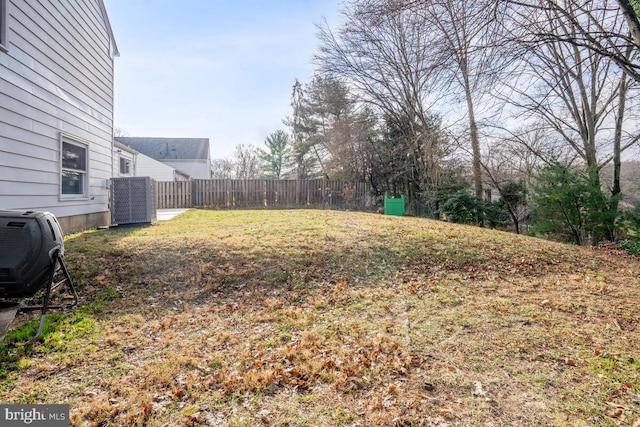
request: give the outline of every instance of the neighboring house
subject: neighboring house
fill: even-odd
[[[187,181],[191,179],[190,176],[168,165],[158,161],[141,153],[138,153],[137,158],[137,176],[149,176],[158,181]]]
[[[110,224],[108,180],[112,177],[113,151],[113,95],[114,59],[118,52],[103,0],[30,0],[0,0],[0,209],[11,209],[49,211],[56,215],[65,233]]]
[[[114,156],[114,177],[119,177],[148,176],[157,181],[185,181],[190,179],[189,175],[184,174],[172,167],[138,152],[132,148],[116,141],[114,143],[115,152]]]
[[[211,179],[211,160],[209,142],[209,138],[162,138],[140,137],[116,137],[115,140],[120,143],[132,148],[138,152],[170,166],[194,179]],[[139,170],[138,175],[142,176]]]

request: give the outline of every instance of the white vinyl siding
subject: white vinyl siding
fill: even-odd
[[[158,181],[174,181],[176,178],[176,173],[174,168],[140,153],[137,153],[137,159],[136,170],[137,176],[149,176]]]
[[[19,48],[27,55],[40,63],[45,64],[54,73],[84,92],[97,95],[100,103],[111,104],[110,76],[108,70],[109,65],[103,58],[109,49],[107,39],[101,42],[97,39],[86,35],[81,21],[73,22],[78,19],[94,19],[76,13],[72,5],[78,2],[63,2],[64,11],[55,10],[51,2],[44,1],[31,5],[26,2],[13,5],[12,10],[13,22],[15,22],[15,35],[12,39],[12,46]],[[49,49],[41,50],[41,44],[46,44]],[[66,21],[61,15],[61,11],[68,15]]]
[[[61,1],[39,0],[0,0],[7,4],[7,36],[12,43],[6,52],[0,52],[0,79],[2,86],[0,93],[0,208],[47,210],[61,217],[108,211],[108,181],[111,177],[113,160],[112,134],[113,122],[113,71],[112,42],[103,12],[102,0],[77,0]],[[87,160],[84,185],[81,195],[70,196],[62,192],[62,153],[61,134],[74,136],[69,142],[86,146]]]
[[[211,165],[209,160],[189,160],[171,159],[169,160],[163,160],[163,164],[164,163],[188,175],[194,179],[211,179]]]

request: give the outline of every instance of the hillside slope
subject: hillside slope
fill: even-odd
[[[493,425],[548,426],[638,425],[640,418],[640,330],[638,316],[640,260],[623,254],[558,244],[528,237],[434,221],[349,212],[301,211],[191,211],[172,221],[145,228],[125,228],[82,233],[66,238],[67,263],[81,291],[82,306],[62,315],[52,316],[42,343],[31,350],[12,344],[34,322],[17,327],[0,348],[0,401],[14,403],[69,403],[73,425],[106,426],[154,425],[401,426]]]

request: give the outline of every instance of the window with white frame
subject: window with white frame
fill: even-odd
[[[0,0],[0,51],[5,51],[6,53],[8,47],[7,38],[8,31],[7,30],[7,4],[8,0]]]
[[[120,157],[120,174],[125,175],[127,175],[131,174],[131,160],[127,158],[123,157]]]
[[[61,135],[61,195],[64,197],[87,197],[88,175],[88,148],[87,144],[81,142],[70,138],[65,135]]]

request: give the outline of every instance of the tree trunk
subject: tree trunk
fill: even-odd
[[[470,137],[473,155],[473,167],[472,165],[473,172],[475,196],[478,200],[482,200],[483,192],[481,169],[481,156],[477,125],[474,114],[473,103],[469,89],[467,87],[465,90],[467,94],[467,102],[469,115],[470,133]]]
[[[621,191],[620,177],[621,173],[621,149],[622,129],[626,102],[627,88],[627,76],[624,72],[619,85],[618,102],[618,111],[615,123],[615,131],[613,145],[613,180],[611,192],[611,204],[610,209],[617,215],[619,202]],[[616,238],[612,229],[607,237],[612,241]]]
[[[621,150],[622,128],[625,108],[627,87],[626,74],[622,78],[619,87],[619,94],[618,113],[616,119],[616,123],[614,139],[613,156],[613,161],[614,173],[611,194],[614,199],[621,193],[620,177],[621,161]],[[614,201],[617,208],[617,200]]]
[[[631,34],[636,45],[640,48],[640,21],[636,12],[630,0],[618,0],[619,4],[629,28]]]
[[[473,100],[469,81],[467,69],[462,69],[464,81],[469,120],[470,130],[470,137],[473,155],[472,166],[474,184],[475,196],[478,202],[482,201],[483,195],[483,190],[481,168],[481,156],[477,125],[475,118]],[[482,214],[478,220],[479,225],[483,226]]]
[[[517,207],[516,205],[515,210],[510,204],[506,203],[507,211],[511,218],[512,222],[513,222],[516,234],[520,234],[520,229],[518,217],[517,212]]]

